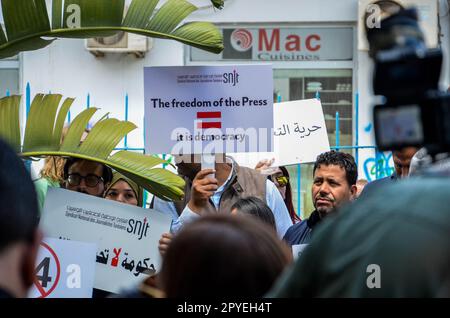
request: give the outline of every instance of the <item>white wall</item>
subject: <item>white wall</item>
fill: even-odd
[[[356,21],[357,17],[357,0],[226,0],[224,9],[220,11],[216,10],[212,14],[210,9],[197,12],[192,15],[193,19],[197,20],[214,21],[218,23],[231,23],[244,22],[253,23],[276,22],[318,22],[322,21],[341,22]]]

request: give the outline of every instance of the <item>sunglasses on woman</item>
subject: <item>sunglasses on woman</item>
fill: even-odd
[[[281,187],[282,187],[286,186],[289,182],[289,178],[285,176],[278,176],[274,177],[271,177],[272,181],[277,185]]]

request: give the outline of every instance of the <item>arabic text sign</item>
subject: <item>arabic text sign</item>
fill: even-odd
[[[235,66],[195,66],[173,67],[150,67],[144,69],[145,101],[145,119],[146,133],[145,146],[146,152],[155,154],[166,153],[176,154],[272,151],[273,107],[273,82],[272,67],[268,65],[239,65]]]
[[[154,210],[145,209],[62,189],[49,189],[46,199],[41,220],[41,226],[44,232],[48,236],[73,240],[97,243],[95,288],[117,293],[121,288],[125,288],[146,278],[160,268],[160,257],[158,249],[158,242],[162,234],[170,231],[171,217]]]
[[[315,162],[317,156],[322,153],[330,150],[329,142],[321,102],[317,99],[304,100],[278,103],[274,105],[274,136],[275,160],[274,165],[279,166],[302,163]]]
[[[94,284],[96,251],[97,249],[96,244],[47,238],[46,237],[41,244],[37,259],[36,268],[36,279],[29,293],[29,298],[91,298]]]

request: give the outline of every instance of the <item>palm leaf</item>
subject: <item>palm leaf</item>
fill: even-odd
[[[148,25],[151,16],[154,11],[159,0],[149,0],[145,1],[133,1],[130,6],[128,10],[127,14],[124,20],[123,25],[127,27],[139,29],[145,29]]]
[[[142,154],[124,151],[120,151],[109,158],[108,162],[116,170],[128,177],[134,180],[139,184],[148,180],[152,180],[146,183],[148,186],[147,190],[157,196],[163,199],[168,200],[172,198],[181,198],[183,195],[184,180],[171,172],[167,170],[159,168],[149,169],[149,167],[153,167],[167,162],[157,157],[145,156],[142,160]],[[134,170],[138,170],[142,173],[137,176],[130,173]],[[161,184],[165,186],[165,188],[161,188]]]
[[[93,127],[85,140],[81,143],[81,139],[87,125],[93,115],[97,112],[98,108],[88,108],[75,117],[69,128],[66,136],[61,144],[61,134],[66,116],[74,100],[69,98],[60,105],[63,96],[56,94],[45,95],[37,94],[33,100],[28,117],[24,135],[23,149],[21,145],[19,114],[20,96],[11,96],[0,99],[0,136],[13,146],[22,158],[32,158],[48,156],[74,157],[98,162],[106,165],[130,178],[150,192],[165,200],[179,200],[183,195],[184,180],[170,171],[156,167],[162,164],[169,164],[166,160],[133,152],[121,151],[113,154],[114,149],[127,134],[137,128],[133,123],[103,116]]]
[[[79,146],[81,138],[90,120],[95,113],[98,109],[94,107],[85,110],[76,117],[71,124],[68,130],[67,134],[61,147],[61,151],[68,152],[75,152]]]
[[[222,9],[224,5],[224,0],[211,0],[212,3],[214,7],[218,9]]]
[[[99,122],[92,128],[86,139],[79,148],[80,152],[86,155],[95,156],[102,159],[106,159],[114,149],[115,147],[128,133],[137,128],[132,122],[123,122],[113,118],[109,119],[106,119]],[[107,139],[103,138],[108,135]]]
[[[36,150],[45,143],[44,142],[50,139],[52,141],[49,146],[53,150],[58,149],[58,144],[53,144],[53,134],[55,118],[56,116],[59,103],[62,97],[61,95],[51,94],[45,96],[39,93],[34,99],[31,105],[29,114],[26,125],[24,144],[23,147],[25,151],[31,150]]]
[[[190,14],[197,9],[196,7],[190,3],[183,0],[173,0],[165,3],[155,15],[148,24],[147,29],[164,34],[172,32],[178,24]],[[172,19],[166,19],[170,15]]]
[[[169,0],[156,11],[159,0],[133,0],[124,19],[125,0],[52,0],[51,24],[44,0],[1,0],[2,12],[5,24],[5,32],[0,26],[0,59],[13,56],[23,51],[40,49],[51,44],[55,39],[45,39],[41,37],[58,38],[82,38],[101,37],[113,35],[120,31],[129,32],[151,37],[175,40],[214,53],[220,53],[223,49],[223,40],[221,32],[210,22],[192,22],[183,26],[183,21],[198,8],[186,0]],[[219,9],[223,6],[223,0],[211,0],[212,4]]]
[[[61,139],[63,127],[70,108],[74,101],[75,100],[71,98],[67,98],[63,103],[58,113],[58,116],[56,120],[53,133],[53,137],[52,146],[55,147],[59,146]]]
[[[9,57],[13,56],[22,51],[26,51],[39,49],[51,44],[54,40],[44,40],[39,35],[50,31],[50,27],[49,23],[47,10],[45,5],[45,1],[9,0],[2,0],[1,3],[6,32],[6,36],[2,29],[0,32],[0,58]]]
[[[7,142],[13,146],[16,152],[20,152],[20,144],[21,140],[20,133],[19,108],[20,104],[20,96],[13,96],[0,99],[0,134]]]

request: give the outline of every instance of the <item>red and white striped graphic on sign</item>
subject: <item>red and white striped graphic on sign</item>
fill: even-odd
[[[197,120],[199,120],[197,123],[197,128],[200,129],[220,128],[222,127],[221,123],[221,119],[222,115],[221,112],[197,112]],[[209,121],[205,121],[205,119],[207,120]]]

